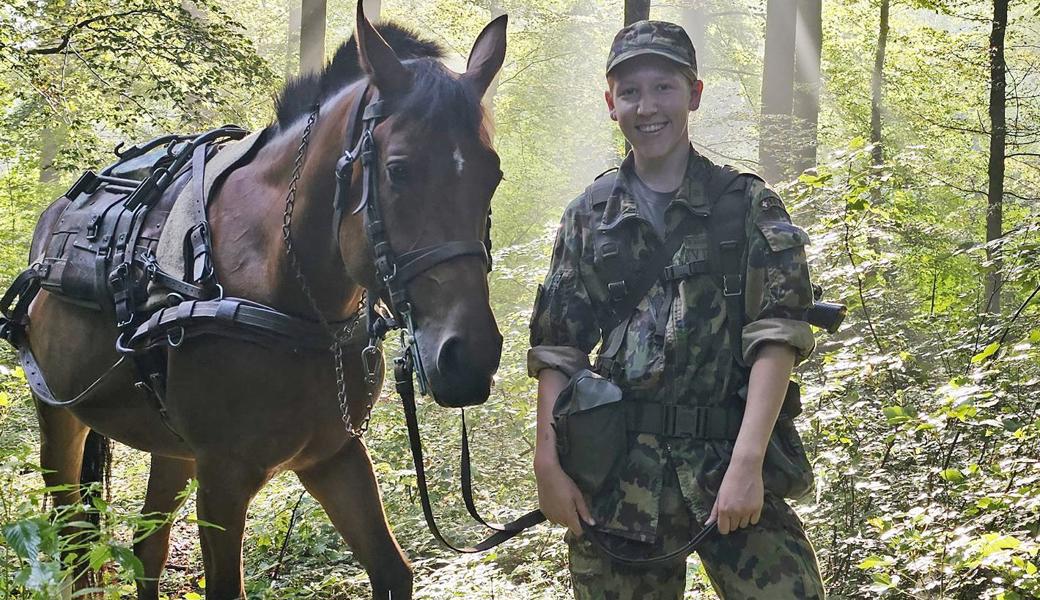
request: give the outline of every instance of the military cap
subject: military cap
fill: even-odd
[[[606,69],[608,75],[619,64],[633,57],[648,54],[660,55],[676,63],[691,80],[697,80],[696,52],[691,40],[685,30],[677,24],[662,21],[642,20],[622,28],[615,37],[612,43]]]

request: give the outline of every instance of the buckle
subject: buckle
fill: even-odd
[[[742,287],[741,276],[736,274],[723,274],[723,295],[726,297],[731,297],[740,296],[742,293]]]
[[[608,289],[610,296],[613,301],[619,301],[626,297],[628,293],[627,287],[625,281],[608,282]]]
[[[101,218],[101,214],[93,214],[90,219],[87,226],[87,232],[86,239],[93,240],[97,238]]]

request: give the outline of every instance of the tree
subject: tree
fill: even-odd
[[[766,180],[774,182],[786,179],[790,172],[790,151],[789,132],[793,102],[795,35],[797,18],[797,5],[794,0],[768,0],[763,72],[759,156],[762,174]]]
[[[885,55],[889,30],[889,16],[890,0],[881,0],[879,24],[879,31],[871,80],[871,110],[870,139],[873,146],[872,152],[873,164],[877,168],[884,164],[884,152],[882,142],[882,117]]]
[[[998,315],[1001,311],[1001,295],[1003,262],[998,242],[1003,237],[1003,206],[1006,144],[1006,82],[1005,33],[1007,25],[1009,0],[994,0],[992,24],[989,43],[990,71],[990,83],[989,106],[990,127],[986,231],[987,257],[990,264],[985,287],[986,313]]]
[[[300,35],[300,75],[320,71],[325,63],[325,43],[327,12],[327,0],[302,0],[302,12]]]
[[[822,36],[822,0],[798,0],[797,11],[797,23],[795,39],[795,61],[792,131],[792,140],[795,145],[792,154],[792,164],[794,175],[817,166],[818,125],[820,104]]]
[[[635,22],[649,19],[651,0],[625,0],[624,11],[624,23],[626,26]]]

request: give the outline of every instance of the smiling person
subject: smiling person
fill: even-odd
[[[799,412],[797,386],[788,383],[794,365],[809,356],[816,343],[804,316],[814,300],[804,252],[807,235],[792,224],[781,200],[757,176],[714,164],[691,148],[688,124],[690,112],[698,110],[704,87],[698,77],[695,50],[683,28],[667,22],[642,21],[623,28],[614,39],[607,64],[606,108],[633,149],[616,172],[602,175],[566,208],[555,244],[549,273],[536,299],[532,317],[528,372],[539,381],[535,468],[541,509],[551,521],[565,526],[576,599],[671,599],[683,597],[689,544],[708,525],[718,526],[696,548],[716,592],[724,599],[811,599],[825,596],[815,554],[798,518],[784,499],[803,495],[812,487],[812,472],[791,419]],[[572,406],[597,408],[558,417],[568,396]],[[605,401],[611,382],[621,390],[620,401]],[[658,558],[650,564],[632,564],[639,558]],[[588,356],[600,346],[594,367]]]

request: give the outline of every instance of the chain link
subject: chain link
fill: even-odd
[[[290,264],[301,291],[317,318],[333,339],[330,349],[335,367],[337,390],[337,397],[343,423],[348,436],[352,439],[361,438],[368,428],[375,399],[375,393],[369,384],[366,392],[367,400],[363,418],[355,425],[349,411],[344,368],[342,347],[352,336],[357,325],[361,319],[365,298],[360,301],[357,309],[352,318],[338,332],[334,332],[332,326],[319,308],[304,274],[292,239],[291,228],[298,186],[313,126],[318,116],[319,106],[315,105],[308,118],[297,154],[286,198],[283,216],[282,234]]]

